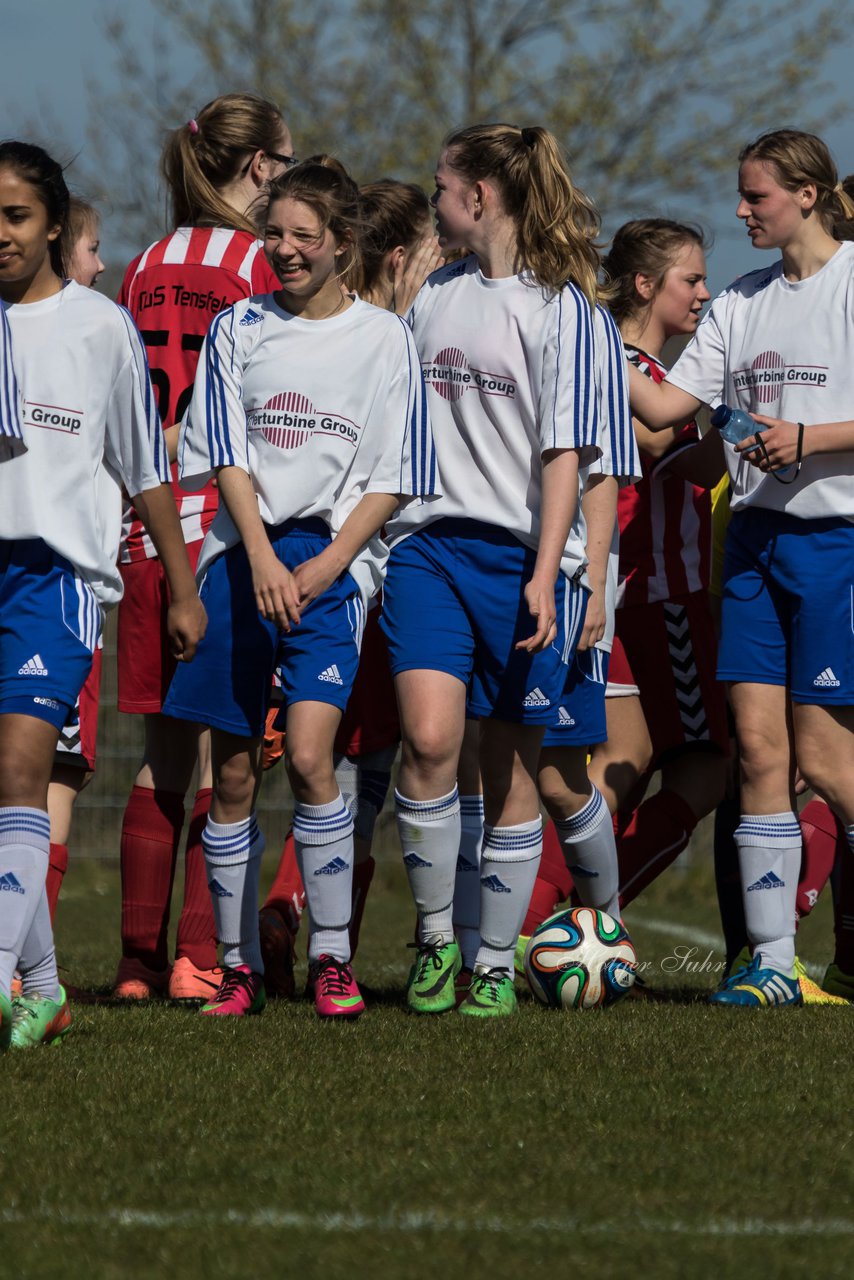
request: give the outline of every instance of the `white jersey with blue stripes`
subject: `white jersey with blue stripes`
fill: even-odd
[[[53,295],[39,302],[13,305],[6,309],[12,336],[13,363],[23,403],[23,432],[26,451],[0,464],[0,540],[40,538],[74,565],[104,608],[119,602],[123,586],[117,567],[122,507],[122,486],[133,496],[169,481],[169,466],[142,342],[130,314],[109,299],[72,281]]]
[[[507,529],[526,546],[538,546],[543,453],[555,449],[597,450],[597,407],[593,311],[579,290],[570,284],[556,292],[538,286],[527,273],[499,279],[485,278],[473,256],[431,274],[417,296],[409,316],[420,358],[435,437],[440,496],[435,503],[402,509],[387,528],[391,543],[443,517],[466,518]],[[570,578],[585,564],[584,544],[575,525],[566,546],[561,569]]]
[[[365,493],[382,493],[416,501],[437,493],[435,459],[421,373],[411,333],[403,320],[358,298],[341,314],[317,321],[295,317],[278,306],[271,294],[238,302],[215,319],[206,338],[179,447],[180,481],[183,488],[199,489],[220,466],[237,466],[251,475],[263,521],[274,526],[290,519],[323,518],[334,536]],[[381,584],[388,549],[378,535],[370,541],[349,568],[366,601]],[[240,539],[225,505],[221,504],[202,549],[197,572],[202,575],[214,557]]]
[[[12,359],[11,335],[4,305],[0,301],[0,460],[14,455],[25,448],[21,424],[22,412],[19,389]]]

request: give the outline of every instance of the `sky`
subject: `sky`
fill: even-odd
[[[3,136],[29,137],[27,129],[40,122],[42,139],[49,147],[50,121],[61,120],[64,134],[74,151],[87,146],[87,82],[99,77],[108,89],[114,88],[117,80],[111,48],[105,34],[106,15],[117,7],[105,0],[0,0],[3,31]],[[709,287],[714,295],[737,275],[765,264],[765,256],[752,248],[734,214],[737,181],[734,156],[732,184],[723,183],[719,199],[698,210],[697,217],[714,237],[714,248],[708,259]],[[841,175],[854,170],[854,100],[851,114],[823,134],[835,154]],[[823,74],[839,95],[850,99],[852,46],[843,46],[831,52]],[[123,16],[143,47],[150,41],[155,24],[155,12],[148,0],[134,0],[121,6]],[[130,257],[143,246],[122,245],[108,214],[102,229],[102,257],[123,269]],[[804,0],[803,11],[807,16],[815,0]]]

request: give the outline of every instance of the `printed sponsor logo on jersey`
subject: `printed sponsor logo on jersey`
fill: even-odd
[[[34,655],[17,670],[19,675],[47,676],[49,673],[38,653]]]
[[[410,852],[404,856],[403,860],[405,865],[412,868],[422,867],[425,868],[432,867],[432,863],[422,858],[416,852]]]
[[[296,392],[284,392],[274,396],[262,407],[250,410],[247,415],[248,432],[260,432],[265,439],[275,447],[284,450],[297,450],[314,434],[328,435],[354,446],[358,445],[360,426],[338,414],[318,411],[306,397]]]
[[[5,892],[11,892],[24,895],[26,891],[12,871],[0,876],[0,891]]]
[[[208,883],[209,891],[215,895],[222,898],[234,896],[232,892],[228,890],[215,878]]]
[[[787,365],[780,352],[766,351],[756,356],[748,369],[736,370],[732,376],[736,391],[752,393],[752,398],[759,404],[764,404],[777,400],[784,385],[805,385],[815,388],[823,388],[827,383],[828,366],[795,363]]]
[[[28,401],[24,402],[24,425],[55,431],[76,436],[79,434],[85,418],[83,411]]]
[[[539,687],[537,687],[525,696],[523,703],[524,707],[546,707],[550,705],[550,701]]]
[[[263,318],[261,314],[249,307],[240,321],[238,325],[248,327],[262,322]]]
[[[313,873],[315,877],[320,876],[333,876],[349,869],[349,865],[342,857],[335,857]]]
[[[574,727],[576,723],[575,719],[570,714],[565,707],[561,706],[558,709],[558,728],[565,728]]]
[[[784,883],[773,871],[769,871],[759,879],[749,886],[747,891],[781,889],[785,887]]]
[[[511,889],[505,884],[504,884],[496,874],[492,874],[481,878],[481,885],[490,890],[497,893],[510,893]]]
[[[814,679],[813,683],[814,687],[824,688],[839,687],[841,682],[836,678],[832,669],[828,666]]]
[[[318,680],[327,682],[342,686],[343,682],[336,664],[333,664],[318,675]]]
[[[445,348],[439,352],[433,361],[422,362],[422,371],[425,382],[431,384],[442,397],[450,401],[458,400],[467,390],[477,390],[484,394],[513,399],[516,394],[516,382],[502,375],[474,368],[470,365],[464,352],[457,348]]]

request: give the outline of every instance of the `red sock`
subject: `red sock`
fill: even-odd
[[[294,933],[298,930],[300,921],[306,902],[305,891],[296,858],[293,832],[289,829],[275,876],[263,907],[272,907],[280,912]]]
[[[349,931],[351,960],[355,957],[358,945],[361,926],[367,894],[374,875],[376,864],[374,859],[369,856],[365,861],[354,865],[352,893],[352,911]]]
[[[547,822],[543,832],[543,852],[528,910],[520,932],[527,937],[564,902],[571,896],[573,883],[556,830],[552,822]]]
[[[69,851],[66,845],[51,842],[50,847],[48,868],[46,880],[46,888],[51,922],[52,926],[55,918],[57,902],[64,876],[68,866]]]
[[[803,838],[803,853],[796,902],[797,917],[804,919],[813,909],[831,874],[836,854],[837,840],[841,837],[844,843],[844,832],[831,809],[819,799],[813,799],[801,812],[800,819]]]
[[[184,816],[183,796],[163,790],[153,790],[134,785],[129,799],[122,824],[121,850],[122,907],[121,926],[123,957],[137,959],[153,970],[162,972],[168,965],[167,934],[173,878]]]
[[[621,886],[620,905],[624,907],[634,900],[678,855],[687,845],[698,820],[689,805],[677,793],[663,788],[638,808],[625,828],[617,843]]]
[[[202,788],[196,794],[186,841],[185,858],[185,875],[183,905],[177,928],[176,957],[187,957],[197,968],[208,970],[217,966],[217,937],[210,892],[207,885],[207,875],[202,843],[202,837],[210,806],[212,792],[211,788]]]

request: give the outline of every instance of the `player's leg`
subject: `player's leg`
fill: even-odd
[[[484,820],[484,810],[479,758],[480,746],[480,721],[467,718],[458,767],[458,784],[460,796],[460,840],[456,870],[453,904],[453,918],[454,930],[461,949],[462,967],[457,979],[457,989],[468,988],[480,943],[479,923],[480,905],[480,869]]]
[[[217,988],[222,975],[217,963],[217,938],[208,885],[202,839],[212,799],[212,776],[209,731],[198,725],[196,791],[186,834],[183,903],[177,926],[175,960],[170,973],[168,992],[171,1000],[192,1001],[207,1000]]]

